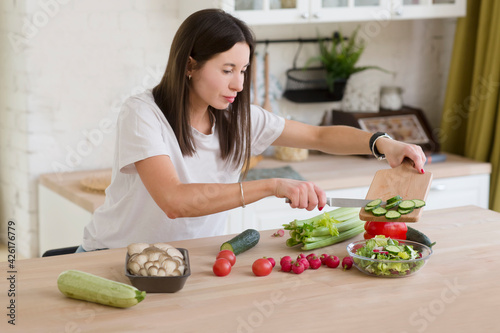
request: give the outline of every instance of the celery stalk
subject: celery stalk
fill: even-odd
[[[363,232],[364,230],[364,223],[353,228],[343,232],[338,235],[340,236],[332,236],[326,239],[321,240],[316,242],[304,244],[301,248],[303,250],[311,250],[335,244],[351,238]]]

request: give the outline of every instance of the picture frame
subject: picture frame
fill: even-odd
[[[406,106],[399,110],[395,111],[383,110],[375,113],[371,112],[345,112],[336,110],[332,110],[331,125],[344,125],[356,127],[373,133],[378,132],[385,132],[398,141],[420,145],[425,153],[434,153],[439,152],[440,148],[438,143],[422,110]]]

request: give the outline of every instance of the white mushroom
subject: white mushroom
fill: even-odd
[[[153,261],[153,266],[157,267],[158,268],[162,267],[161,266],[161,262],[157,260],[155,261]]]
[[[135,261],[135,258],[140,254],[136,253],[130,256],[129,257],[129,263],[131,261]]]
[[[169,276],[171,275],[173,271],[177,269],[177,263],[169,258],[162,263],[162,267],[165,268],[166,272],[166,275]]]
[[[152,261],[148,261],[144,264],[144,268],[147,270],[149,270],[150,267],[153,266],[153,262]]]
[[[178,270],[174,270],[170,276],[180,276],[182,275],[180,271]]]
[[[157,277],[158,276],[166,276],[166,271],[165,269],[161,267],[161,268],[158,269]]]
[[[148,275],[151,276],[157,276],[158,274],[158,270],[159,270],[156,266],[153,266],[149,267],[148,271]]]
[[[164,251],[165,251],[169,248],[170,248],[174,247],[166,243],[155,243],[151,245],[155,247],[156,247]]]
[[[149,244],[145,243],[133,243],[129,245],[128,245],[127,249],[129,256],[131,256],[136,253],[141,253],[145,248],[149,247]]]
[[[167,255],[166,252],[162,252],[159,256],[157,260],[161,263],[160,264],[165,260],[170,258],[171,257]]]
[[[128,270],[131,274],[136,275],[138,274],[141,268],[141,266],[135,261],[129,261],[127,265],[127,268]]]
[[[140,266],[144,266],[144,265],[148,260],[148,256],[144,254],[138,254],[134,259],[134,261],[138,263]]]
[[[185,266],[184,265],[180,265],[177,269],[180,273],[180,275],[184,275],[185,270]]]
[[[185,264],[183,259],[179,257],[175,256],[176,257],[172,257],[172,260],[175,260],[178,264],[179,265],[183,265]]]
[[[139,272],[139,275],[144,276],[148,276],[148,272],[145,268],[141,268]]]
[[[167,254],[172,257],[176,257],[175,256],[179,257],[183,259],[184,257],[182,253],[176,248],[170,248],[166,250]]]

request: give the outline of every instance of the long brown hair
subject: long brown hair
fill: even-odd
[[[189,82],[186,74],[189,56],[193,58],[198,66],[201,67],[214,56],[230,49],[238,42],[246,42],[250,48],[249,66],[245,72],[243,90],[237,94],[236,98],[226,111],[221,109],[213,113],[216,119],[216,124],[220,145],[221,157],[230,162],[236,167],[240,167],[244,164],[248,166],[251,154],[250,147],[251,140],[250,97],[251,67],[255,45],[253,34],[245,23],[220,9],[206,9],[191,14],[180,26],[173,40],[165,73],[159,84],[153,88],[153,95],[156,103],[162,111],[174,131],[183,155],[191,156],[196,152],[189,122]],[[213,107],[209,106],[210,111],[216,111]],[[246,169],[242,174],[246,174]]]

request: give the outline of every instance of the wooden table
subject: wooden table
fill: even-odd
[[[255,248],[238,256],[232,273],[225,277],[215,277],[211,270],[219,246],[228,236],[173,242],[174,246],[188,248],[190,256],[192,273],[182,291],[172,294],[148,294],[145,300],[132,308],[120,309],[66,298],[57,289],[56,281],[60,272],[69,269],[78,269],[121,282],[130,283],[124,275],[125,248],[45,258],[16,261],[16,326],[7,325],[6,308],[10,302],[5,298],[9,285],[5,277],[1,278],[2,308],[1,332],[6,327],[18,332],[129,332],[133,331],[184,332],[378,332],[499,332],[500,328],[498,321],[500,289],[500,214],[473,206],[424,212],[422,220],[414,226],[437,242],[432,256],[425,267],[414,276],[397,279],[377,278],[364,275],[356,269],[345,271],[323,267],[318,270],[309,270],[300,275],[279,272],[277,266],[268,277],[255,277],[250,270],[254,259],[264,256],[271,256],[278,260],[285,255],[295,256],[301,251],[284,246],[285,238],[270,238],[273,230],[261,231],[261,240]],[[341,258],[345,256],[347,241],[315,252],[335,254]],[[6,263],[2,263],[2,271],[7,275]],[[361,234],[352,240],[362,239]]]

